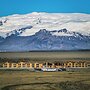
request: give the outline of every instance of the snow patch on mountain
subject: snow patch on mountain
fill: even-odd
[[[43,13],[45,12],[41,13],[34,12],[32,13],[23,15],[19,15],[17,14],[5,17],[1,17],[0,20],[0,36],[5,37],[9,36],[7,35],[11,36],[10,35],[18,33],[19,36],[29,36],[33,35],[41,29],[45,29],[51,31],[56,30],[60,30],[65,28],[71,32],[78,32],[83,34],[81,35],[85,35],[90,36],[90,16],[89,14],[75,13]],[[54,33],[53,34],[53,35],[62,36],[66,36],[70,35],[69,36],[73,34],[69,33],[67,34],[63,32],[56,32]],[[30,26],[33,28],[27,28],[26,27]],[[26,28],[27,29],[23,30],[22,30],[22,28]]]

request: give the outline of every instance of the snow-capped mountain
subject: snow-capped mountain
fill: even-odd
[[[39,50],[73,50],[86,49],[90,49],[90,16],[89,14],[75,13],[40,13],[34,12],[30,14],[21,15],[17,15],[19,14],[3,17],[0,18],[0,51],[22,51]]]

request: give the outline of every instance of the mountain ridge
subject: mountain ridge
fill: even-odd
[[[11,51],[9,52],[16,51],[24,51],[43,50],[63,50],[90,50],[90,15],[88,14],[74,13],[70,14],[72,13],[65,14],[61,13],[42,13],[32,12],[34,13],[23,15],[14,15],[0,18],[0,52],[6,52]]]
[[[30,51],[35,50],[89,50],[90,48],[90,36],[84,36],[78,33],[78,37],[74,36],[60,36],[52,35],[51,32],[53,31],[49,31],[45,29],[41,30],[40,31],[35,33],[35,35],[29,36],[18,36],[13,34],[10,36],[6,38],[1,42],[0,43],[0,48],[1,52],[6,51],[28,51],[32,50]],[[59,31],[60,33],[60,30]]]

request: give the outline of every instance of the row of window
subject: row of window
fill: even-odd
[[[7,65],[7,63],[2,66],[4,67],[31,67],[35,68],[33,67],[39,68],[39,66],[40,68],[40,64],[36,63],[38,64],[32,64],[26,63],[28,64],[22,63],[23,64],[18,63],[20,64],[12,63],[14,64],[8,63]],[[54,64],[54,65],[54,67],[58,66],[71,67],[86,67],[85,63],[76,64],[72,63],[74,64],[68,63],[67,64],[63,65],[65,64],[61,65],[62,64],[56,64],[58,65]],[[47,64],[48,67],[52,67],[53,65],[53,64],[51,65],[52,64]],[[47,65],[43,64],[41,66],[45,66]]]
[[[19,65],[15,64],[4,64],[3,67],[18,67],[16,66],[21,67],[35,67],[35,64],[26,64],[22,63],[24,64],[17,64]],[[36,64],[36,67],[39,67],[40,64]]]
[[[67,67],[85,67],[87,65],[84,63],[70,63],[65,65],[69,66]]]

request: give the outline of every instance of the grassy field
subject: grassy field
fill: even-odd
[[[32,72],[24,70],[25,71],[0,71],[0,90],[90,90],[90,72]]]
[[[30,59],[34,58],[39,60],[43,58],[46,59],[52,59],[50,60],[57,58],[55,59],[59,59],[66,58],[64,59],[69,58],[90,58],[90,51],[52,51],[54,52],[50,51],[49,53],[49,51],[43,52],[42,51],[36,52],[32,51],[34,52],[0,52],[0,57],[3,58],[3,57],[6,58],[4,57],[11,58],[30,58]]]

